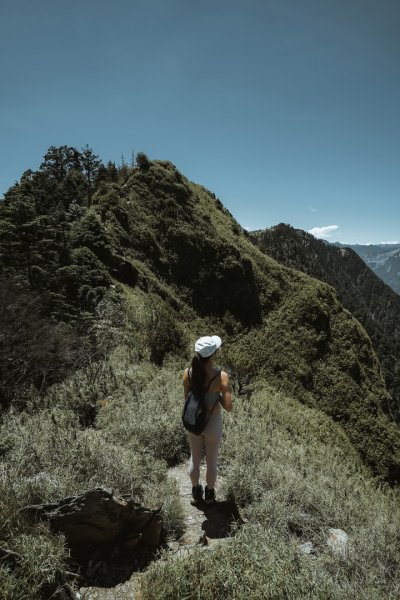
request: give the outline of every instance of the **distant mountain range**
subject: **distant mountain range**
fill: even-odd
[[[374,256],[374,248],[387,249],[387,246],[354,246],[354,249],[336,244],[330,244],[313,236],[308,233],[285,224],[280,224],[269,229],[252,232],[251,235],[256,244],[267,254],[285,266],[297,269],[334,287],[344,306],[358,318],[370,336],[380,360],[388,389],[393,399],[392,410],[397,420],[400,421],[400,327],[400,297],[373,272],[354,250],[362,248],[370,252],[370,256]],[[380,256],[377,251],[375,256]]]
[[[397,293],[400,294],[400,244],[363,245],[343,245],[337,242],[335,245],[339,247],[347,247],[353,249],[374,272],[378,276]]]

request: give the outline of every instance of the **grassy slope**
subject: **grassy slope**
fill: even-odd
[[[33,400],[27,411],[15,414],[11,412],[0,415],[0,548],[10,550],[20,555],[15,565],[0,560],[0,597],[5,600],[41,600],[52,597],[57,586],[58,574],[68,567],[68,550],[62,537],[50,533],[47,526],[30,522],[22,517],[20,509],[27,505],[57,501],[61,498],[81,493],[97,486],[104,486],[118,493],[129,494],[146,506],[161,506],[165,534],[173,536],[181,531],[183,517],[176,485],[167,478],[167,460],[178,460],[187,452],[186,443],[180,421],[180,406],[176,400],[181,388],[181,382],[175,369],[167,368],[160,369],[147,361],[140,361],[124,346],[94,371],[90,368],[76,373],[62,383],[52,387],[44,398]],[[99,415],[94,427],[84,427],[78,423],[86,404],[96,403]],[[138,337],[132,347],[141,344]]]
[[[192,318],[193,310],[200,316],[215,315],[220,319],[219,327],[231,333],[226,350],[228,363],[243,383],[264,377],[308,404],[319,408],[340,422],[359,452],[378,474],[391,478],[398,478],[400,461],[400,430],[381,409],[388,397],[383,381],[379,364],[368,336],[358,322],[340,305],[333,288],[294,270],[282,266],[255,247],[220,202],[202,187],[189,182],[169,163],[156,161],[146,173],[135,169],[118,196],[119,209],[125,216],[117,221],[114,215],[117,198],[113,197],[110,209],[104,209],[108,200],[99,193],[96,208],[102,213],[104,225],[117,246],[125,245],[124,252],[139,270],[142,287],[153,290],[175,309],[181,308],[181,315],[186,322]]]
[[[249,402],[237,400],[234,412],[225,419],[225,437],[222,449],[221,460],[226,492],[234,495],[247,522],[231,541],[210,551],[199,551],[187,560],[168,560],[154,564],[145,575],[142,592],[143,600],[194,599],[200,597],[205,600],[261,598],[312,599],[342,599],[375,600],[397,598],[400,590],[396,573],[399,567],[399,497],[393,491],[378,488],[370,478],[343,431],[320,411],[306,407],[265,385],[259,385]],[[335,555],[326,544],[329,528],[342,528],[349,534],[349,543],[344,554]],[[298,547],[304,542],[313,542],[314,556],[305,556]]]
[[[144,576],[142,599],[191,599],[260,598],[364,599],[397,598],[398,584],[400,521],[398,492],[376,485],[341,426],[317,409],[309,408],[260,382],[249,400],[237,397],[233,412],[225,416],[224,439],[220,459],[226,494],[233,494],[247,523],[234,539],[213,551],[197,553],[187,560],[157,561]],[[187,457],[187,447],[180,422],[181,373],[176,362],[159,369],[147,362],[138,362],[122,347],[97,375],[94,391],[90,372],[78,374],[50,391],[46,401],[53,408],[5,417],[1,431],[3,462],[0,480],[2,495],[0,514],[7,525],[2,531],[2,544],[21,553],[24,563],[14,572],[0,569],[0,583],[6,599],[38,598],[45,577],[53,578],[53,569],[64,567],[65,553],[60,539],[21,521],[17,510],[24,504],[50,500],[100,484],[139,495],[146,502],[164,502],[163,512],[166,526],[171,535],[180,530],[181,516],[176,489],[165,478],[165,461]],[[83,429],[76,424],[82,400],[94,392],[102,402],[95,428]],[[325,544],[329,527],[343,528],[349,535],[349,546],[345,556],[335,556]],[[311,540],[315,549],[315,557],[303,556],[298,545]],[[141,295],[135,291],[131,296],[132,307],[140,311]],[[146,348],[137,335],[133,345],[140,353]],[[225,348],[219,358],[224,360]]]

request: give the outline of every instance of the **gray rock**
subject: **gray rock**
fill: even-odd
[[[344,530],[331,528],[328,531],[327,545],[331,548],[334,554],[341,556],[346,556],[348,549],[348,534]]]
[[[305,542],[299,546],[299,548],[304,554],[309,555],[315,553],[315,551],[314,546],[312,542]]]

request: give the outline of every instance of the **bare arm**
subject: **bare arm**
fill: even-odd
[[[184,397],[186,401],[188,395],[190,386],[189,384],[188,373],[188,369],[186,368],[184,374],[183,379],[184,393]]]
[[[227,412],[231,412],[233,407],[232,400],[232,395],[231,388],[228,374],[222,370],[221,375],[221,394],[222,396],[220,402],[223,407]]]

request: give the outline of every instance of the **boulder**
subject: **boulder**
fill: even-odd
[[[136,503],[128,496],[116,496],[112,491],[102,488],[97,488],[76,496],[71,496],[52,504],[34,505],[23,508],[22,512],[33,519],[47,521],[53,531],[64,535],[69,546],[76,547],[91,544],[115,543],[132,548],[137,545],[154,548],[159,545],[161,529],[160,509],[147,509]]]

